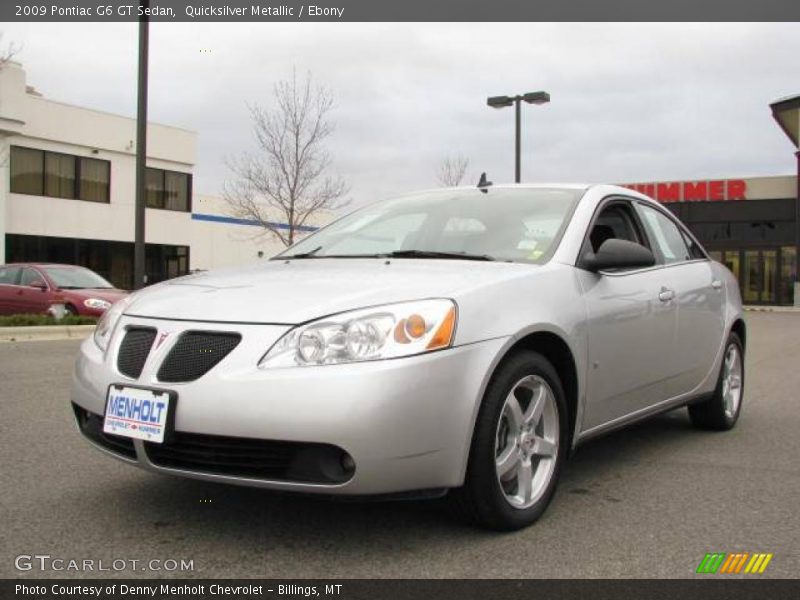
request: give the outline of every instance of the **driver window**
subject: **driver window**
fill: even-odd
[[[659,211],[643,204],[640,207],[645,225],[652,234],[651,236],[664,258],[664,263],[669,264],[690,260],[692,260],[684,238],[677,226],[671,219]]]
[[[30,286],[33,282],[37,281],[43,284],[43,279],[39,273],[34,270],[30,268],[25,268],[22,273],[22,276],[20,282],[20,286]]]
[[[596,253],[604,241],[610,239],[620,239],[642,244],[642,240],[636,227],[629,207],[622,204],[613,204],[603,209],[592,228],[589,238],[592,251]]]

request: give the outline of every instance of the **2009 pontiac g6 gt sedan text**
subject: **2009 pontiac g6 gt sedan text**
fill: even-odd
[[[362,208],[310,236],[273,259],[249,267],[192,275],[149,287],[113,305],[83,345],[75,367],[72,400],[79,429],[95,446],[122,460],[155,472],[282,490],[348,495],[434,495],[449,492],[462,512],[484,526],[509,530],[530,524],[544,512],[570,450],[588,438],[665,410],[687,405],[692,422],[700,428],[723,430],[734,427],[742,407],[745,325],[737,282],[725,267],[711,260],[690,232],[657,202],[630,190],[612,186],[520,185],[438,190],[404,196]]]

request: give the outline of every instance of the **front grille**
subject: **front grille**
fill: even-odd
[[[78,425],[83,435],[98,445],[116,454],[132,459],[136,460],[136,454],[132,438],[114,435],[103,432],[103,417],[94,413],[87,411],[73,403],[73,408]]]
[[[117,361],[117,365],[118,369],[122,374],[134,379],[139,377],[143,369],[156,335],[156,329],[148,327],[129,327],[120,346]]]
[[[193,381],[205,374],[228,355],[241,341],[241,337],[238,333],[222,332],[190,331],[183,333],[175,345],[164,360],[158,372],[157,376],[160,381],[173,383]]]
[[[260,479],[333,484],[342,483],[352,477],[354,466],[350,457],[344,450],[330,444],[277,441],[178,432],[174,432],[166,444],[145,443],[147,457],[156,466],[206,473]]]

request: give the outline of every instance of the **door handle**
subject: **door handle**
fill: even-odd
[[[720,290],[722,286],[722,282],[719,280],[713,280],[711,283],[712,288],[719,290]]]
[[[668,302],[674,298],[674,291],[665,287],[662,287],[658,297],[661,302]]]

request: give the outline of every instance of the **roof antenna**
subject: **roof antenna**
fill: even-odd
[[[481,192],[486,193],[488,192],[487,188],[493,184],[493,182],[487,180],[486,172],[483,172],[480,177],[479,181],[477,185]]]

